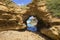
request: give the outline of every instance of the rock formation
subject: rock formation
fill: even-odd
[[[60,40],[60,19],[56,18],[52,18],[51,24],[52,26],[48,29],[49,28],[44,28],[40,30],[42,34],[43,34],[49,37],[54,40]]]
[[[1,1],[0,2],[0,30],[2,30],[13,29],[22,29],[26,27],[23,22],[21,13],[19,12],[21,12],[21,8],[15,4],[14,6],[12,2],[12,6],[11,4],[7,5],[5,2]],[[10,6],[9,7],[9,5],[10,5]],[[24,26],[23,27],[23,25],[24,25]],[[21,25],[21,28],[20,27]]]
[[[60,19],[54,18],[52,17],[52,15],[48,12],[48,9],[46,8],[46,4],[45,4],[46,0],[34,0],[31,3],[27,5],[26,9],[22,9],[20,6],[17,5],[13,2],[11,0],[7,0],[5,1],[5,0],[0,0],[0,31],[2,31],[2,30],[18,30],[18,29],[24,29],[26,26],[24,22],[29,18],[29,16],[36,16],[39,22],[38,26],[39,25],[39,32],[47,36],[47,37],[51,38],[52,40],[60,40]],[[41,22],[41,19],[43,21],[44,24],[40,23]],[[41,26],[41,24],[43,25]],[[43,28],[41,28],[43,26]],[[48,26],[46,27],[46,26]],[[49,27],[47,28],[47,27]],[[41,29],[40,28],[41,28]]]
[[[39,36],[38,34],[27,31],[22,32],[14,31],[13,31],[9,30],[11,31],[6,31],[0,32],[0,40],[50,40],[45,37]]]
[[[50,23],[52,16],[48,11],[46,7],[45,2],[44,0],[40,1],[42,0],[33,0],[32,3],[31,3],[26,6],[30,8],[26,10],[28,11],[22,16],[27,17],[25,18],[26,20],[29,16],[33,15],[31,16],[36,16],[40,22],[40,20],[43,20],[46,26],[50,25]]]
[[[42,0],[40,1],[40,0],[33,0],[33,2],[29,4],[28,7],[30,7],[29,12],[28,13],[30,13],[30,15],[36,16],[38,18],[38,20],[42,19],[45,22],[45,25],[48,25],[48,27],[49,27],[49,25],[50,25],[50,28],[47,28],[44,26],[44,28],[42,28],[40,31],[41,31],[41,33],[51,38],[51,39],[53,39],[53,40],[60,40],[60,33],[59,32],[60,32],[60,29],[59,29],[60,27],[59,27],[60,26],[60,21],[59,21],[60,19],[54,18],[52,16],[48,11],[46,7],[45,2],[46,0]],[[50,24],[48,25],[48,24]],[[28,15],[28,14],[27,15]]]

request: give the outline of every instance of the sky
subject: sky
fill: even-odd
[[[31,0],[13,0],[13,2],[14,2],[18,5],[27,5],[29,3],[33,1]]]

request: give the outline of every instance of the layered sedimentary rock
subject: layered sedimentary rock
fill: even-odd
[[[50,25],[50,22],[52,18],[52,16],[48,11],[46,7],[45,1],[44,0],[40,1],[42,0],[33,0],[32,3],[31,3],[26,6],[30,8],[28,9],[27,10],[25,14],[23,14],[23,18],[25,22],[29,17],[29,16],[33,16],[38,17],[36,18],[40,21],[41,20],[43,20],[43,21],[45,25],[46,26]]]
[[[22,29],[26,27],[25,24],[23,23],[22,16],[20,12],[21,12],[21,8],[16,5],[11,5],[10,3],[8,6],[7,4],[1,1],[0,1],[0,30],[7,30],[7,29]],[[10,5],[10,6],[9,6]],[[17,10],[17,11],[16,11]]]
[[[51,14],[50,14],[46,8],[45,2],[46,0],[41,1],[39,0],[32,0],[34,1],[27,6],[31,8],[28,10],[30,11],[26,12],[31,14],[30,15],[33,15],[37,17],[39,19],[37,20],[42,19],[45,23],[47,26],[49,22],[50,26],[50,28],[46,28],[45,26],[43,27],[45,28],[41,29],[41,33],[51,38],[52,39],[56,40],[60,40],[60,28],[59,30],[60,26],[60,20],[59,22],[60,19],[54,18],[56,19],[53,18]],[[29,14],[26,14],[28,15],[29,15]],[[49,26],[48,25],[48,27],[49,27]]]
[[[16,29],[24,29],[26,26],[23,22],[25,22],[29,18],[29,16],[34,16],[37,17],[38,21],[40,22],[41,19],[43,20],[44,23],[45,23],[45,25],[48,25],[49,23],[50,27],[48,26],[49,28],[47,28],[43,24],[44,28],[41,29],[39,29],[42,34],[46,35],[48,37],[55,40],[60,40],[60,19],[57,19],[57,20],[56,19],[52,18],[52,15],[48,11],[46,8],[45,0],[34,0],[32,1],[33,2],[27,5],[27,9],[21,9],[21,7],[20,6],[18,6],[14,3],[13,2],[11,3],[11,2],[6,3],[6,1],[0,0],[0,30],[9,30],[10,29],[11,30],[11,29],[15,29],[16,30]],[[41,26],[39,26],[40,28]],[[7,1],[9,1],[7,0]],[[10,3],[8,4],[8,3]],[[12,3],[13,3],[13,4]],[[40,25],[40,24],[39,24]],[[17,33],[18,33],[18,32]],[[9,34],[9,33],[8,33]]]
[[[54,40],[60,40],[60,25],[58,26],[54,25],[56,26],[53,26],[50,28],[49,29],[45,28],[41,30],[41,34],[42,33]]]
[[[48,18],[48,21],[52,18],[50,13],[48,11],[46,7],[45,0],[33,0],[33,2],[26,6],[30,7],[29,12],[31,15],[34,15],[38,17],[38,18],[46,21]]]
[[[52,22],[51,20],[51,27],[49,28],[45,28],[41,29],[41,33],[49,37],[54,40],[60,40],[60,19],[56,18],[53,18]]]

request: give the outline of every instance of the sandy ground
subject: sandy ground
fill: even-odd
[[[32,32],[26,31],[21,32],[17,31],[13,31],[9,30],[11,31],[4,31],[0,32],[0,40],[47,40],[41,36],[40,36],[37,34]]]

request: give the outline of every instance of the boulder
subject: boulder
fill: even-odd
[[[9,30],[11,31],[4,31],[0,32],[0,40],[50,40],[46,38],[38,35],[38,34],[31,32],[27,31],[21,32],[17,31],[13,31]]]

